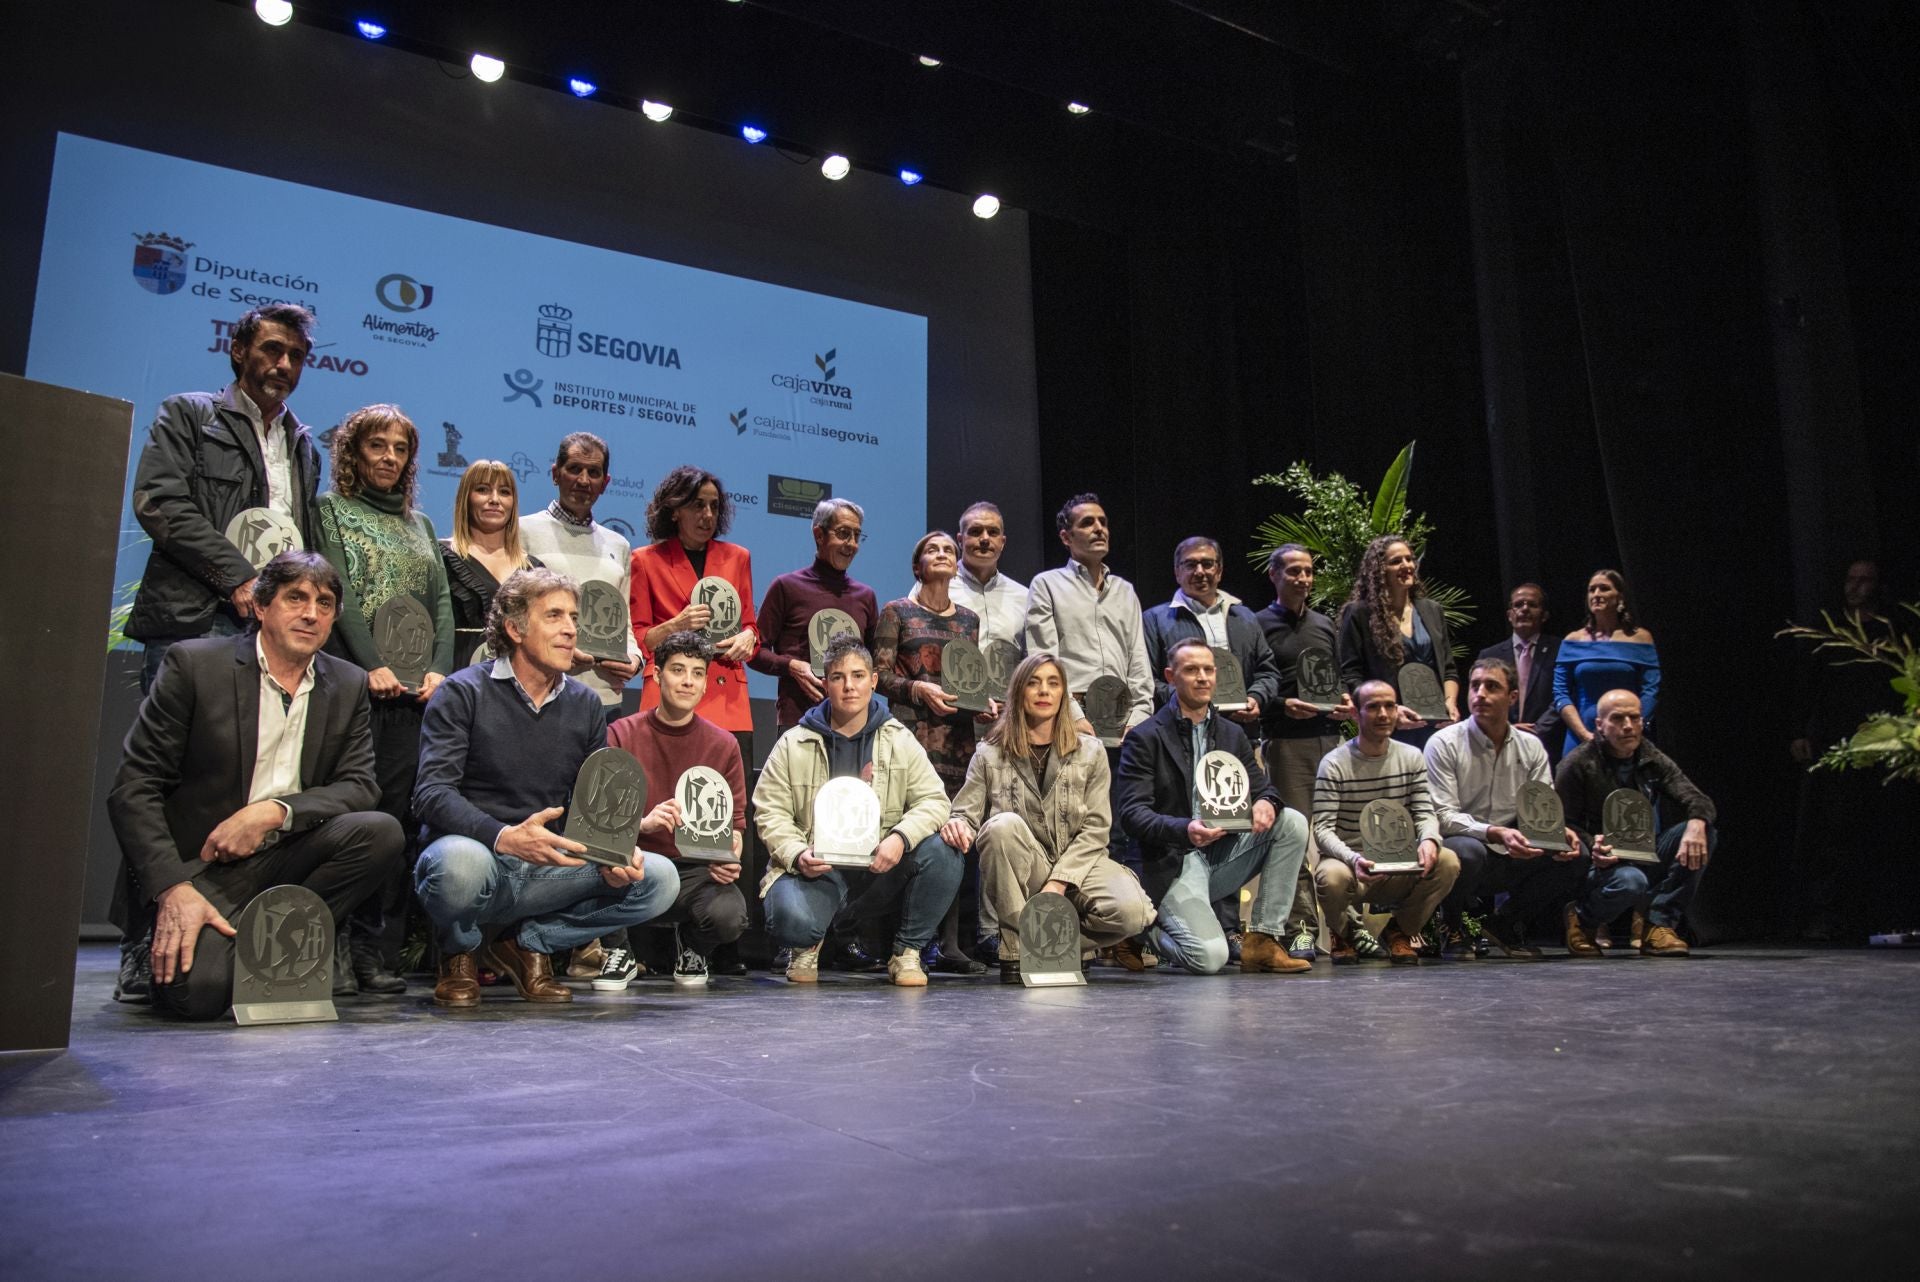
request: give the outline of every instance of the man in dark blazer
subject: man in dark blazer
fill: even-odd
[[[338,573],[317,553],[290,550],[273,557],[254,583],[250,605],[259,628],[242,635],[185,641],[171,647],[126,739],[123,760],[107,802],[111,820],[144,902],[157,911],[152,954],[155,1005],[189,1019],[215,1019],[230,1005],[236,931],[230,921],[258,892],[277,885],[301,884],[323,898],[337,922],[392,875],[403,850],[403,834],[395,819],[372,810],[378,799],[365,672],[322,652],[342,596]]]
[[[1506,614],[1512,631],[1508,638],[1479,652],[1478,659],[1503,659],[1521,673],[1521,698],[1513,713],[1513,724],[1536,734],[1546,747],[1550,762],[1557,763],[1563,747],[1564,725],[1553,709],[1553,675],[1561,638],[1545,636],[1542,629],[1549,616],[1544,591],[1537,583],[1525,582],[1512,589]]]

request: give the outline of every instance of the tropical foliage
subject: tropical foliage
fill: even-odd
[[[1891,687],[1905,701],[1902,713],[1875,713],[1848,738],[1833,745],[1813,767],[1819,770],[1882,768],[1888,781],[1895,779],[1920,780],[1920,654],[1911,638],[1874,615],[1846,615],[1838,620],[1823,611],[1821,626],[1790,626],[1777,634],[1813,641],[1816,653],[1841,655],[1837,662],[1852,664],[1876,664],[1892,670]],[[1898,607],[1920,623],[1920,605],[1905,603]]]

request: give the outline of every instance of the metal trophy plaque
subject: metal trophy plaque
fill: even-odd
[[[491,664],[494,658],[490,642],[483,640],[476,646],[470,657],[468,665]]]
[[[614,586],[598,580],[585,580],[580,585],[577,648],[598,660],[625,660],[631,639],[627,601]]]
[[[814,613],[807,626],[809,663],[816,676],[826,676],[825,656],[834,637],[843,633],[861,637],[861,630],[852,616],[836,608],[826,608]]]
[[[629,867],[646,805],[648,786],[644,771],[634,756],[619,748],[600,748],[589,754],[578,770],[562,836],[587,847],[578,857],[608,867]]]
[[[830,780],[818,790],[813,803],[813,856],[831,866],[861,869],[870,867],[875,850],[881,838],[880,825],[881,815],[879,799],[870,785],[859,777],[847,776]]]
[[[1421,868],[1417,854],[1418,842],[1417,828],[1409,811],[1401,802],[1383,798],[1369,802],[1362,810],[1360,818],[1361,855],[1370,863],[1375,875],[1421,874]]]
[[[1296,698],[1324,713],[1334,712],[1340,705],[1343,691],[1339,672],[1332,649],[1320,646],[1310,646],[1300,650],[1296,664]]]
[[[276,555],[285,551],[301,549],[303,545],[299,530],[288,517],[271,509],[258,507],[242,510],[226,525],[225,536],[257,571],[261,569]]]
[[[1610,792],[1603,804],[1603,820],[1605,839],[1612,849],[1612,854],[1623,861],[1652,865],[1659,865],[1653,808],[1647,798],[1636,789],[1624,788]]]
[[[1197,763],[1195,782],[1198,804],[1195,817],[1208,826],[1229,831],[1250,831],[1252,827],[1250,780],[1245,766],[1237,755],[1216,748],[1205,753]]]
[[[1566,839],[1564,809],[1560,798],[1551,786],[1537,781],[1530,781],[1521,787],[1517,797],[1518,816],[1516,825],[1529,844],[1546,851],[1566,851],[1571,849]]]
[[[717,645],[730,640],[741,632],[743,616],[742,604],[737,589],[726,579],[715,576],[708,576],[697,580],[690,597],[690,605],[707,606],[710,611],[709,622],[702,631],[710,643]]]
[[[1117,747],[1126,732],[1128,715],[1132,701],[1131,693],[1123,679],[1116,676],[1102,675],[1091,682],[1082,699],[1084,712],[1096,735],[1106,747]]]
[[[978,646],[969,639],[962,637],[947,641],[942,647],[940,685],[942,690],[953,698],[957,707],[964,711],[981,712],[986,710],[991,693],[989,672],[986,660]]]
[[[1031,896],[1021,914],[1019,923],[1020,977],[1024,987],[1083,985],[1087,982],[1081,967],[1081,932],[1078,912],[1064,895],[1044,891]]]
[[[1210,707],[1222,710],[1235,711],[1243,709],[1249,697],[1244,672],[1237,659],[1227,647],[1211,647],[1217,673]]]
[[[1003,639],[996,639],[985,642],[981,649],[988,673],[990,698],[1007,699],[1014,672],[1024,656],[1019,644]]]
[[[683,858],[712,863],[732,863],[738,860],[733,843],[734,796],[728,781],[720,772],[709,766],[695,765],[683,773],[676,784],[674,795],[679,805],[681,820],[674,833],[675,850]]]
[[[433,653],[434,641],[433,620],[423,605],[411,596],[402,595],[391,598],[377,609],[373,618],[373,639],[381,661],[409,691],[416,691],[424,680]]]
[[[336,1021],[338,1017],[332,999],[335,932],[332,914],[318,894],[299,885],[281,885],[262,891],[233,919],[236,931],[231,1013],[240,1026],[283,1023]]]
[[[1443,689],[1435,669],[1423,663],[1409,662],[1399,669],[1396,682],[1400,703],[1412,709],[1415,715],[1428,722],[1446,722],[1449,717]]]

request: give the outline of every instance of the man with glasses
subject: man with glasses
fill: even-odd
[[[843,498],[828,498],[817,504],[811,526],[817,554],[812,566],[775,577],[762,602],[757,617],[762,643],[749,665],[756,670],[778,678],[777,726],[783,731],[797,725],[804,714],[825,698],[825,686],[810,666],[808,626],[816,612],[830,608],[841,610],[856,622],[863,645],[871,646],[879,609],[873,588],[850,577],[848,571],[864,538],[864,511],[858,504]]]

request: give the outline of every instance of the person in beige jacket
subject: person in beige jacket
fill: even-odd
[[[838,916],[865,918],[887,912],[898,900],[902,910],[887,971],[895,985],[921,987],[928,983],[920,956],[955,897],[965,868],[962,859],[939,834],[950,813],[946,793],[924,749],[876,696],[872,654],[851,633],[835,637],[826,654],[825,700],[807,711],[775,744],[754,791],[755,821],[770,863],[761,885],[767,928],[777,947],[794,950],[786,975],[792,983],[817,983],[820,944]],[[880,800],[882,836],[868,870],[832,867],[812,855],[814,796],[830,779],[848,776],[865,778]]]
[[[1061,665],[1053,655],[1041,651],[1026,657],[1014,671],[999,719],[977,750],[941,834],[949,846],[964,853],[977,843],[982,895],[1000,920],[1002,981],[1019,982],[1019,917],[1030,896],[1043,891],[1064,894],[1079,912],[1086,948],[1104,947],[1138,935],[1156,918],[1153,905],[1134,874],[1106,853],[1111,826],[1110,775],[1105,751],[1095,737],[1076,733],[1071,715],[1062,715],[1069,698]]]

